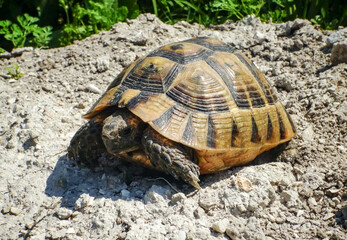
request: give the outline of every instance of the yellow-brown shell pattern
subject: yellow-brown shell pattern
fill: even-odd
[[[262,152],[290,139],[296,134],[296,127],[265,77],[245,55],[235,52],[220,40],[209,38],[195,38],[180,42],[166,45],[137,60],[120,74],[109,87],[107,91],[84,117],[91,118],[107,107],[111,106],[126,107],[132,112],[164,136],[172,140],[199,150],[256,149]]]

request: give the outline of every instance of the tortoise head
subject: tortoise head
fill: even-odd
[[[106,118],[103,123],[102,135],[102,139],[108,152],[115,155],[136,150],[140,148],[141,140],[143,132],[147,125],[139,118],[126,109],[119,109],[111,115]]]

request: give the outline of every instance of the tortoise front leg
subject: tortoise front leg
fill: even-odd
[[[196,163],[196,160],[194,150],[183,145],[172,141],[166,138],[151,128],[147,128],[144,132],[143,136],[142,141],[146,155],[150,160],[153,165],[158,169],[166,173],[171,175],[177,179],[181,179],[195,187],[195,188],[200,189],[200,187],[198,183],[199,179],[199,167]]]

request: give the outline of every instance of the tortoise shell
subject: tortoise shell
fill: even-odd
[[[105,93],[83,117],[90,119],[111,106],[125,107],[162,135],[167,138],[193,148],[197,151],[201,173],[213,172],[253,160],[259,154],[293,138],[296,132],[295,125],[264,76],[244,54],[235,52],[230,47],[219,40],[210,38],[194,38],[185,41],[169,44],[155,50],[144,57],[138,59],[120,74],[110,85]]]

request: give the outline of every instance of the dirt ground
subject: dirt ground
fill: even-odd
[[[305,239],[347,239],[347,153],[347,58],[347,28],[336,31],[322,31],[303,19],[281,24],[266,24],[251,16],[236,23],[228,23],[207,29],[199,25],[181,22],[172,26],[163,23],[152,15],[141,15],[135,20],[117,24],[109,31],[101,33],[67,47],[47,50],[37,49],[10,58],[0,57],[0,239],[145,239]],[[66,150],[73,135],[85,121],[81,118],[121,70],[137,58],[164,44],[187,39],[195,36],[208,36],[217,38],[248,55],[267,77],[278,93],[279,97],[297,124],[298,134],[287,146],[278,148],[262,155],[246,166],[238,167],[216,174],[201,177],[201,190],[197,191],[188,185],[161,174],[127,163],[116,162],[111,170],[78,168],[74,162],[67,161]],[[24,76],[18,80],[8,77],[6,67],[16,64]]]

